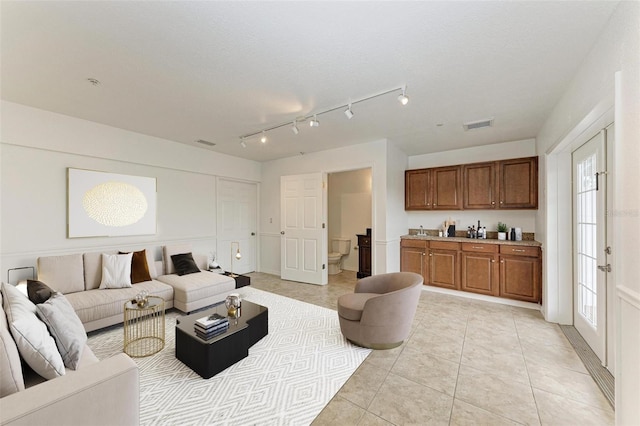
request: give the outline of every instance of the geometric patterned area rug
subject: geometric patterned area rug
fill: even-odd
[[[208,380],[203,378],[175,358],[175,321],[182,313],[171,309],[166,315],[166,341],[164,349],[153,356],[142,358],[133,358],[140,368],[140,423],[146,425],[309,425],[369,354],[370,350],[351,345],[341,334],[336,311],[317,306],[249,287],[244,287],[238,290],[243,299],[265,306],[269,309],[269,334],[249,349],[249,356]],[[88,344],[100,360],[122,352],[123,332],[121,325],[93,333],[89,337]]]

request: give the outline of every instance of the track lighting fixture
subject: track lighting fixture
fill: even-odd
[[[348,107],[344,112],[344,113],[348,119],[354,118],[353,117],[354,115],[351,108],[351,103],[349,103]]]
[[[409,101],[409,99],[407,95],[406,94],[406,87],[405,85],[402,89],[402,91],[401,95],[398,96],[398,101],[403,105],[407,105],[407,104]]]
[[[249,137],[261,135],[260,140],[263,144],[267,142],[266,132],[278,129],[286,126],[290,126],[291,130],[295,135],[299,135],[298,123],[302,123],[308,120],[310,127],[319,127],[319,122],[317,116],[340,110],[346,107],[344,111],[345,116],[349,119],[353,118],[354,114],[352,109],[352,105],[370,100],[396,92],[401,90],[401,94],[397,98],[402,105],[406,105],[409,101],[409,98],[406,94],[406,85],[398,87],[366,97],[351,101],[347,104],[340,105],[313,113],[313,114],[297,117],[293,122],[289,121],[282,123],[276,124],[254,132],[245,134],[240,137],[241,140],[240,145],[244,148],[248,147],[244,140]]]

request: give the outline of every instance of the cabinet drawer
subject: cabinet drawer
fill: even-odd
[[[539,248],[540,247],[525,246],[501,245],[500,248],[500,253],[505,254],[525,256],[532,257],[538,257],[540,253]]]
[[[500,245],[477,242],[479,243],[461,243],[462,251],[469,252],[495,253],[499,252]]]
[[[423,248],[427,248],[428,246],[428,241],[426,240],[403,239],[402,239],[401,242],[401,247],[408,247]]]
[[[451,242],[441,241],[437,240],[439,241],[430,241],[429,246],[430,248],[434,249],[451,250],[458,251],[460,248],[460,243],[456,242]]]

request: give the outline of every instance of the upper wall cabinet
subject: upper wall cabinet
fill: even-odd
[[[498,162],[499,172],[498,184],[501,209],[538,209],[538,161],[537,157],[530,157],[528,158],[506,160]]]
[[[462,170],[460,166],[450,166],[444,167],[427,169],[409,170],[405,171],[405,210],[458,210],[462,209]]]
[[[538,161],[536,156],[516,159],[416,170],[406,170],[405,175],[405,210],[435,210],[486,209],[538,209]]]

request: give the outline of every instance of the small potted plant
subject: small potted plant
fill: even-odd
[[[506,240],[507,226],[507,225],[501,222],[498,222],[497,228],[498,234],[498,240]]]

